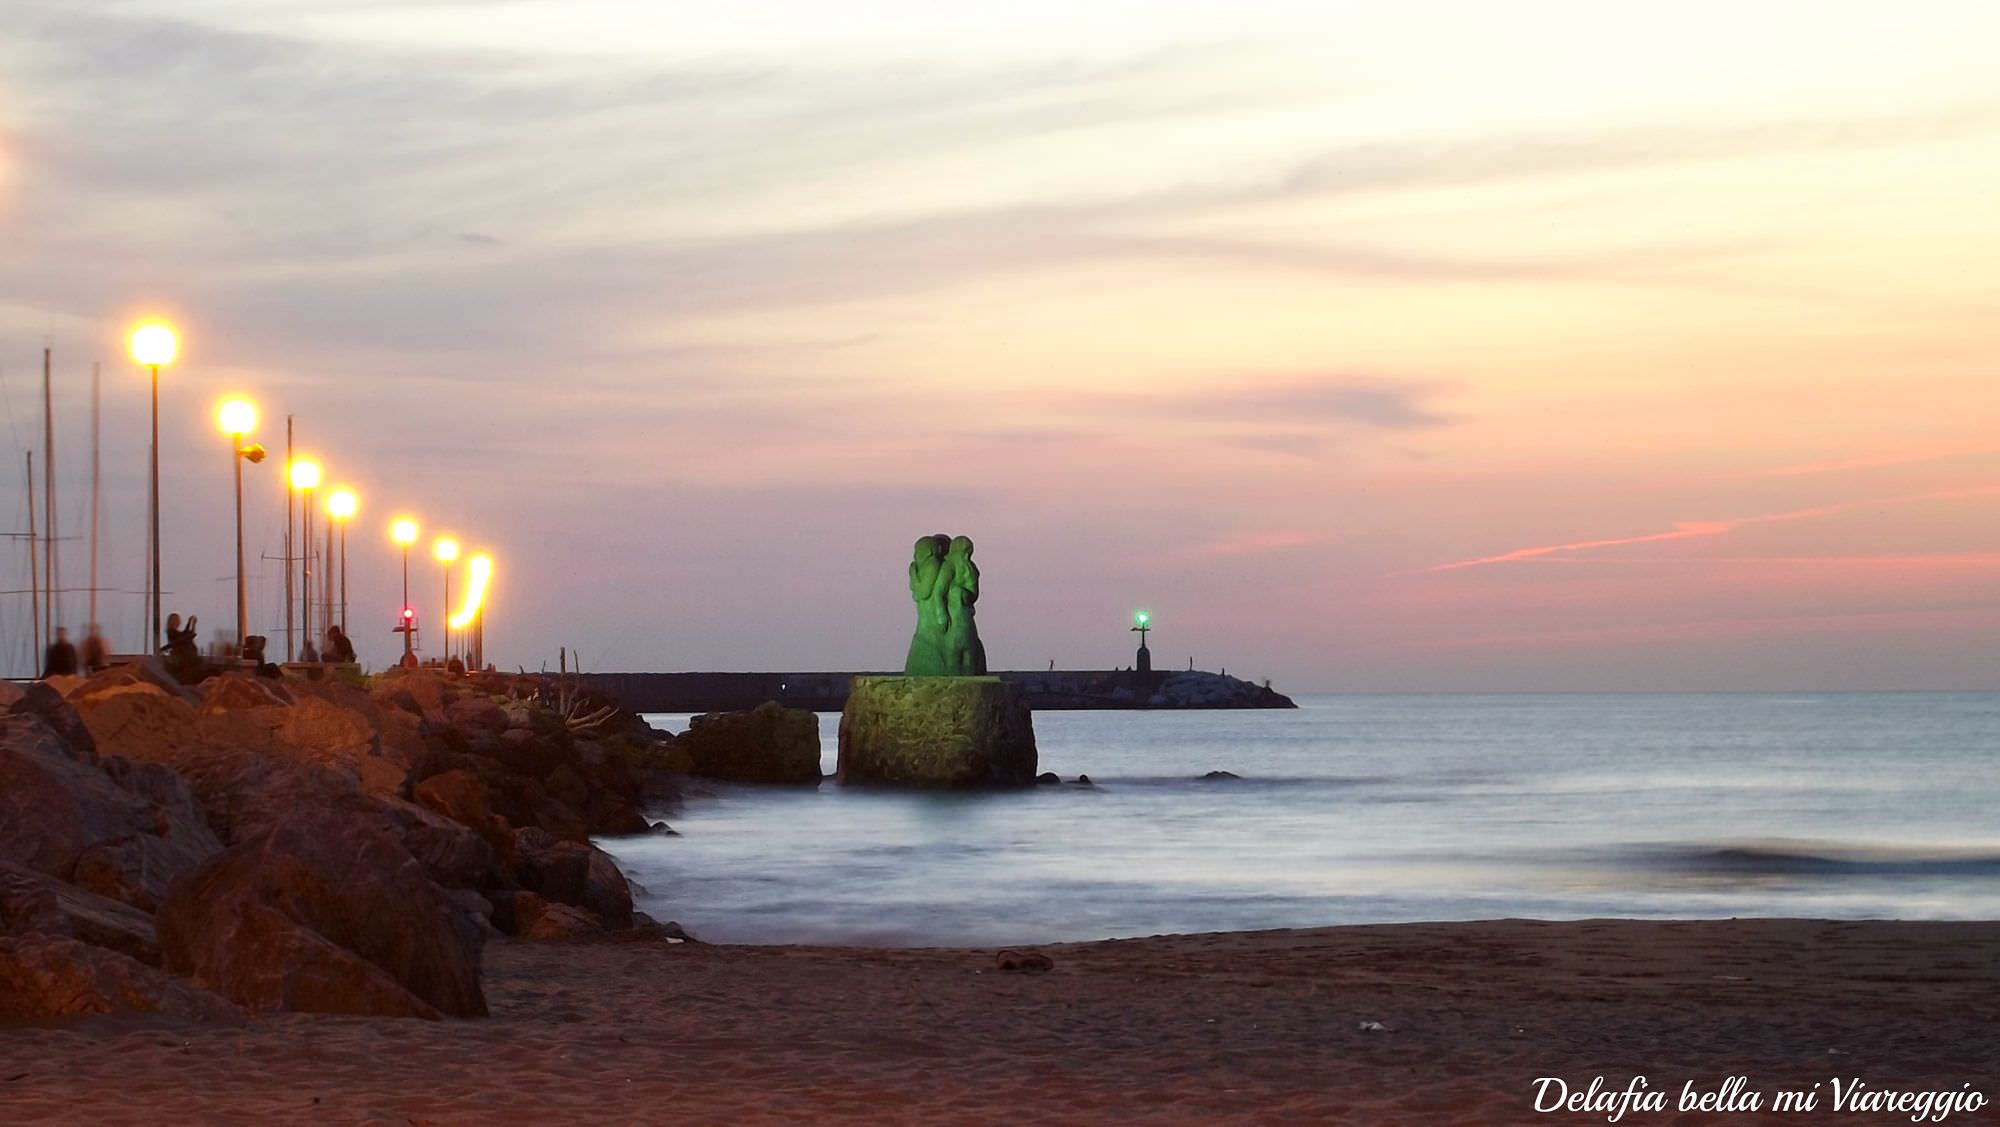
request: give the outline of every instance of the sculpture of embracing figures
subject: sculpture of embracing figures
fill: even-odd
[[[904,669],[907,676],[970,676],[987,674],[986,655],[977,633],[974,607],[979,593],[979,572],[972,560],[973,542],[966,536],[951,537],[941,533],[917,539],[908,573],[911,596],[917,606],[918,620]]]

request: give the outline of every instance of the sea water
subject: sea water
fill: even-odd
[[[661,813],[681,835],[604,840],[639,886],[638,907],[712,941],[747,943],[979,945],[1350,923],[1500,918],[1669,917],[2000,918],[2000,694],[1348,695],[1301,698],[1298,710],[1036,713],[1041,769],[1093,781],[987,793],[934,793],[862,788],[695,783],[679,809]],[[824,771],[835,768],[837,714],[821,715]],[[653,725],[681,732],[688,717],[660,715]]]

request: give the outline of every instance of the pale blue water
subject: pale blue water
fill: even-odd
[[[1346,923],[1497,918],[1806,916],[2000,919],[2000,694],[1637,695],[1394,695],[1303,698],[1299,710],[1224,712],[1054,712],[1034,716],[1043,770],[1090,775],[1098,786],[971,794],[713,784],[667,817],[683,836],[604,841],[646,891],[639,907],[714,941],[763,943],[994,944]],[[836,715],[823,715],[824,770],[834,769]],[[655,726],[684,731],[686,716],[654,716]],[[1201,781],[1218,768],[1243,776],[1237,781]]]

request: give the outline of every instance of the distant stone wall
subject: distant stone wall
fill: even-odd
[[[1057,670],[1001,672],[998,678],[1021,689],[1031,710],[1096,709],[1289,708],[1296,705],[1285,695],[1239,678],[1201,671],[1159,672]],[[583,683],[614,698],[630,710],[641,714],[743,710],[773,700],[787,707],[834,713],[844,708],[854,676],[896,676],[892,673],[808,672],[781,673],[715,672],[707,673],[607,673],[582,675]]]

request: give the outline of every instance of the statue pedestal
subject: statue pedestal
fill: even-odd
[[[1037,754],[1030,712],[1019,690],[993,677],[916,677],[856,676],[840,722],[837,780],[843,783],[879,783],[918,787],[963,788],[1033,785],[1036,776]]]

